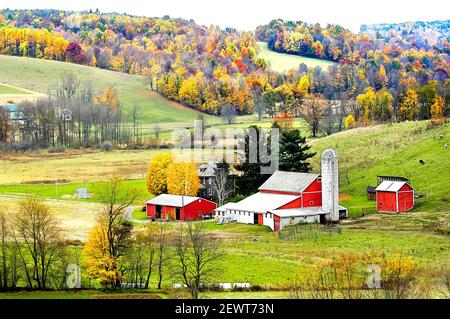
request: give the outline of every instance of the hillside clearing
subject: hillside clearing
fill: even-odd
[[[178,103],[170,101],[161,96],[157,93],[150,90],[145,83],[144,77],[136,75],[131,75],[123,73],[110,71],[97,68],[62,62],[0,55],[0,83],[11,85],[45,94],[54,91],[62,75],[73,71],[82,82],[90,82],[96,92],[99,92],[109,85],[113,86],[117,89],[120,102],[124,105],[125,114],[134,105],[140,106],[142,113],[142,117],[139,122],[145,124],[180,122],[193,122],[197,117],[199,112],[184,106]],[[211,120],[216,118],[212,116],[204,115]]]
[[[35,100],[39,98],[43,98],[47,96],[46,94],[36,92],[28,90],[18,87],[6,84],[0,83],[0,105],[5,104],[11,103],[11,102],[15,103],[19,103],[25,100]],[[1,75],[1,70],[0,73]]]
[[[351,195],[352,199],[346,200],[344,204],[358,209],[374,207],[374,201],[366,200],[366,186],[376,186],[378,175],[390,175],[407,177],[418,194],[425,196],[417,201],[416,210],[421,211],[450,211],[450,199],[448,189],[450,178],[448,171],[450,164],[450,150],[445,148],[445,144],[450,144],[450,123],[434,126],[428,121],[416,121],[381,125],[350,130],[312,141],[312,149],[319,154],[326,148],[335,148],[339,155],[341,192]],[[314,170],[318,170],[320,157],[313,157]],[[423,160],[426,165],[420,165],[419,160]]]
[[[258,42],[258,57],[262,58],[268,62],[269,62],[271,69],[277,72],[282,73],[289,71],[291,69],[299,69],[300,64],[304,63],[310,68],[320,67],[327,70],[331,66],[336,64],[336,63],[329,61],[293,55],[271,51],[268,47],[268,44],[264,42]]]

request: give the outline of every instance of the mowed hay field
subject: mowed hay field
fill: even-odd
[[[5,84],[0,83],[0,105],[5,104],[12,103],[17,103],[21,102],[25,100],[34,100],[40,98],[46,97],[46,94],[36,92],[17,87],[11,85]],[[1,74],[1,69],[0,72]]]
[[[51,213],[55,216],[64,232],[67,239],[86,241],[90,231],[95,224],[97,215],[102,207],[100,204],[90,203],[85,203],[65,201],[46,200],[45,203],[50,209]],[[24,198],[19,198],[0,196],[0,209],[9,213],[10,214],[16,213],[19,209],[19,204]]]
[[[450,149],[444,147],[450,144],[450,122],[435,126],[429,121],[422,121],[418,122],[407,122],[352,129],[327,137],[312,141],[312,149],[319,154],[325,149],[330,147],[336,149],[339,155],[341,192],[350,196],[344,204],[355,210],[371,207],[375,207],[375,202],[366,200],[366,186],[377,186],[377,175],[384,175],[402,176],[408,178],[418,194],[424,195],[416,203],[415,211],[450,211],[450,193],[448,189],[450,182]],[[320,157],[316,156],[313,160],[315,170],[319,169]],[[419,164],[420,160],[424,161],[425,165]]]
[[[124,107],[125,111],[129,109],[134,105],[139,106],[142,112],[140,123],[145,124],[183,122],[189,123],[193,122],[197,117],[199,112],[184,106],[178,103],[170,101],[149,89],[145,83],[145,79],[141,76],[122,73],[68,63],[20,57],[4,56],[0,55],[0,83],[6,84],[45,94],[54,91],[61,77],[66,73],[72,72],[83,82],[90,82],[97,93],[110,85],[114,86],[117,90],[120,101]],[[205,115],[205,117],[211,120],[216,118],[212,116]],[[172,124],[167,125],[172,128]]]
[[[336,63],[329,61],[318,59],[311,58],[288,54],[280,53],[272,51],[268,48],[268,44],[264,42],[258,42],[258,57],[262,58],[268,62],[272,70],[281,73],[289,71],[291,69],[299,69],[300,64],[304,63],[310,68],[320,67],[325,70]]]

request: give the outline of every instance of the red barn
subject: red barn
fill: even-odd
[[[393,181],[383,181],[376,189],[377,211],[382,212],[393,212],[397,213],[402,212],[406,212],[414,208],[414,188],[410,186],[407,182]]]
[[[147,214],[148,218],[181,220],[183,221],[198,220],[202,219],[203,215],[211,214],[215,210],[217,206],[214,202],[198,197],[176,195],[162,194],[150,200],[146,204]]]

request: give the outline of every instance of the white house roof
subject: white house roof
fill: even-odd
[[[178,195],[162,194],[158,196],[148,201],[147,200],[147,204],[176,207],[183,207],[201,198],[200,197],[184,196]]]
[[[249,197],[248,197],[237,203],[229,203],[216,209],[218,211],[233,210],[244,211],[249,212],[262,213],[279,208],[301,197],[300,196],[290,195],[273,194],[267,193],[257,193]]]
[[[395,192],[396,192],[400,190],[407,182],[393,181],[384,181],[374,190],[378,191]]]
[[[292,172],[276,171],[258,190],[264,190],[281,191],[288,192],[301,193],[312,183],[321,175],[317,174],[303,173]]]

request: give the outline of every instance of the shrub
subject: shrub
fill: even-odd
[[[111,142],[107,141],[106,141],[102,143],[100,147],[102,151],[109,152],[113,150],[113,146]]]
[[[56,146],[52,146],[48,148],[48,153],[52,154],[53,153],[61,153],[65,152],[65,150],[64,146],[60,145]]]

